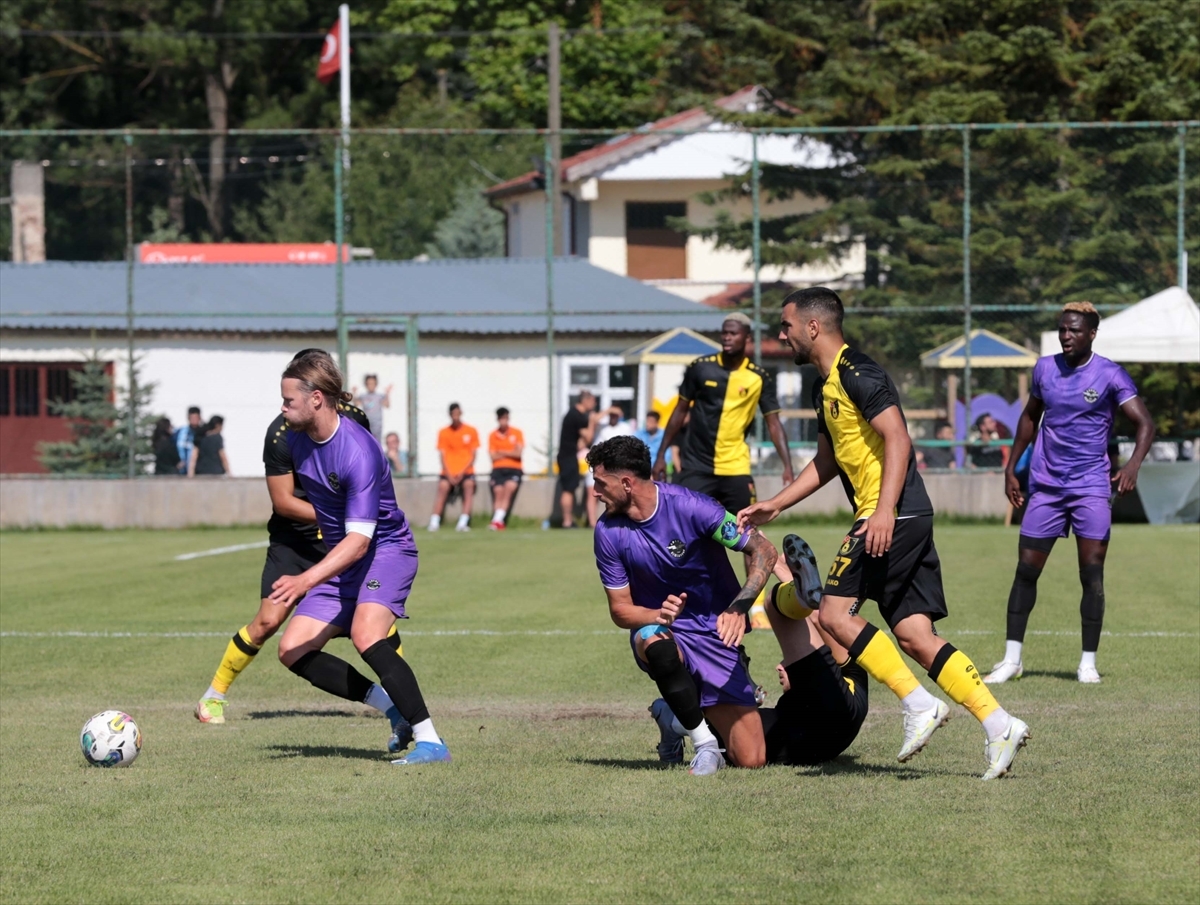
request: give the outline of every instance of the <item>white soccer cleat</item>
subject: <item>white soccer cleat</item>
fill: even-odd
[[[1080,665],[1077,670],[1077,678],[1080,683],[1087,684],[1099,684],[1103,681],[1095,666],[1086,666]]]
[[[1018,751],[1026,745],[1031,735],[1028,725],[1020,719],[1011,717],[1004,733],[994,739],[988,739],[985,743],[985,756],[989,764],[988,769],[981,778],[985,781],[1000,778],[1008,773]]]
[[[467,533],[471,530],[469,525],[462,524],[456,526],[455,531],[461,533]]]
[[[991,673],[982,678],[985,684],[1001,684],[1011,680],[1019,679],[1023,674],[1023,666],[1021,662],[1014,663],[1007,660],[1002,660],[994,665]]]
[[[934,732],[950,720],[949,706],[938,699],[934,707],[924,711],[904,712],[904,744],[896,759],[902,763],[906,762],[916,755],[926,746]]]

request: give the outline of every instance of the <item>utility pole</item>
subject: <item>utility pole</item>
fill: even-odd
[[[560,35],[558,23],[551,21],[548,25],[548,126],[550,132],[550,166],[546,176],[548,188],[548,201],[552,204],[551,221],[553,232],[553,255],[562,255],[561,190],[561,178],[560,169],[562,156],[561,149]]]

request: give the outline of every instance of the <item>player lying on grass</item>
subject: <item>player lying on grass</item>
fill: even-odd
[[[1076,676],[1081,683],[1095,684],[1102,681],[1095,665],[1105,606],[1103,574],[1110,533],[1113,494],[1123,495],[1136,487],[1139,468],[1154,439],[1154,424],[1129,374],[1121,366],[1091,351],[1101,318],[1089,302],[1067,303],[1059,317],[1058,332],[1062,354],[1041,358],[1035,366],[1029,400],[1020,418],[1005,476],[1007,496],[1018,509],[1024,502],[1014,465],[1040,430],[1041,440],[1034,447],[1030,469],[1030,501],[1021,522],[1018,563],[1008,602],[1005,656],[983,680],[992,685],[1022,676],[1022,648],[1028,620],[1036,602],[1037,582],[1057,538],[1076,532],[1081,597],[1082,652]],[[1128,462],[1110,478],[1108,439],[1118,407],[1136,427],[1136,446]]]
[[[848,747],[856,737],[868,711],[867,674],[831,636],[821,630],[814,609],[800,603],[795,594],[786,594],[783,600],[777,600],[778,584],[765,608],[783,657],[777,668],[783,692],[775,707],[758,710],[764,728],[767,764],[814,765],[834,759]],[[794,534],[785,537],[785,554],[792,573],[801,577],[804,601],[817,605],[820,597],[820,580],[808,545]],[[669,762],[682,761],[684,733],[663,699],[658,700],[650,709],[661,729],[660,759]]]
[[[768,540],[756,531],[739,532],[734,517],[712,498],[680,487],[652,481],[648,446],[633,436],[618,436],[594,446],[586,457],[594,477],[593,494],[607,506],[593,536],[596,560],[613,623],[630,631],[630,643],[638,666],[649,674],[692,742],[696,753],[688,770],[697,776],[715,773],[725,762],[716,737],[706,724],[706,718],[725,741],[728,757],[739,767],[760,767],[766,763],[766,745],[755,692],[741,640],[748,628],[747,613],[771,574],[778,554]],[[748,573],[745,584],[739,586],[725,549],[747,553]]]
[[[287,436],[296,474],[309,497],[329,552],[323,560],[299,575],[277,578],[268,599],[288,607],[300,602],[279,644],[279,658],[289,667],[314,651],[320,651],[330,638],[346,631],[365,662],[370,666],[411,728],[416,742],[410,755],[393,763],[418,764],[450,761],[450,753],[436,732],[413,671],[387,639],[396,619],[405,617],[405,604],[417,572],[417,548],[405,516],[396,503],[389,464],[371,432],[338,412],[336,402],[348,398],[340,371],[327,356],[308,356],[292,362],[281,377],[282,409],[290,429]]]
[[[205,694],[195,708],[195,717],[203,723],[224,724],[226,697],[233,682],[253,660],[263,645],[280,629],[293,610],[269,599],[274,582],[284,575],[298,575],[321,561],[328,552],[316,524],[316,515],[304,491],[295,480],[291,455],[286,439],[287,423],[282,413],[267,428],[263,455],[267,485],[273,509],[268,525],[269,543],[261,578],[260,605],[255,618],[234,634]],[[325,652],[314,651],[292,664],[291,670],[320,689],[338,697],[372,706],[389,716],[393,731],[387,747],[393,752],[403,750],[411,739],[411,730],[382,688],[369,680],[347,662]],[[362,410],[346,402],[338,402],[338,410],[369,430],[368,418]],[[297,353],[293,361],[312,355],[329,357],[323,350],[307,349]],[[389,640],[399,649],[399,635],[393,630]]]
[[[790,344],[797,364],[814,363],[820,376],[812,391],[818,429],[818,453],[797,479],[770,500],[750,506],[738,514],[739,526],[762,526],[839,476],[855,513],[855,520],[828,572],[819,611],[820,624],[874,678],[886,685],[902,700],[905,738],[897,759],[903,763],[919,752],[949,716],[949,707],[926,690],[907,667],[892,642],[858,614],[863,600],[874,599],[901,647],[954,700],[980,720],[985,733],[986,781],[1003,776],[1030,735],[1027,724],[1005,713],[983,682],[970,658],[934,633],[933,622],[947,615],[938,555],[933,541],[933,510],[919,473],[895,385],[885,371],[863,353],[849,348],[842,335],[843,305],[835,291],[821,287],[794,291],[784,299],[780,339]],[[779,588],[777,599],[796,592],[794,583]]]

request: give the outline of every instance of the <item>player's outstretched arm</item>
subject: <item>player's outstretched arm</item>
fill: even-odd
[[[746,555],[747,571],[746,581],[730,605],[717,619],[717,631],[723,643],[730,648],[735,648],[741,643],[746,627],[746,616],[771,576],[778,558],[778,551],[765,536],[755,530],[751,535],[743,551]]]
[[[773,412],[765,416],[765,423],[770,437],[783,466],[783,481],[785,485],[790,484],[794,481],[794,476],[787,437],[781,421],[778,412]]]
[[[633,602],[629,585],[621,588],[605,588],[611,617],[615,625],[624,629],[636,629],[651,625],[659,625],[670,626],[682,611],[686,603],[686,592],[678,595],[670,595],[659,610],[640,606]]]
[[[1141,463],[1147,454],[1154,439],[1155,431],[1153,421],[1141,397],[1135,396],[1121,405],[1122,412],[1134,423],[1136,430],[1135,449],[1128,462],[1118,470],[1112,479],[1118,494],[1122,496],[1136,487],[1137,478]]]
[[[764,525],[774,520],[781,513],[809,496],[837,475],[837,466],[829,440],[824,434],[819,434],[816,456],[802,471],[799,477],[782,488],[780,492],[770,499],[753,505],[742,510],[737,515],[739,529]]]
[[[273,510],[277,514],[290,520],[312,524],[316,522],[316,514],[311,502],[295,497],[295,476],[291,472],[281,475],[267,475],[266,480]]]
[[[300,575],[282,577],[275,582],[269,599],[278,604],[289,606],[297,601],[309,590],[346,570],[364,556],[369,548],[371,539],[364,535],[351,530],[321,561]]]
[[[1016,466],[1025,451],[1035,437],[1044,409],[1043,400],[1035,396],[1030,396],[1020,416],[1009,458],[1005,468],[1005,492],[1011,504],[1016,508],[1020,508],[1025,502],[1015,472]]]
[[[652,469],[652,476],[654,480],[660,481],[665,480],[666,472],[666,456],[676,436],[682,427],[689,408],[689,401],[680,396],[663,431],[663,438]]]

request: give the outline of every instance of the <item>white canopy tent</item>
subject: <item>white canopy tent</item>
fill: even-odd
[[[1200,309],[1185,289],[1175,286],[1155,294],[1116,314],[1102,319],[1093,348],[1096,353],[1117,362],[1200,363]],[[1059,353],[1061,349],[1056,331],[1043,333],[1041,339],[1041,354],[1045,357]]]

